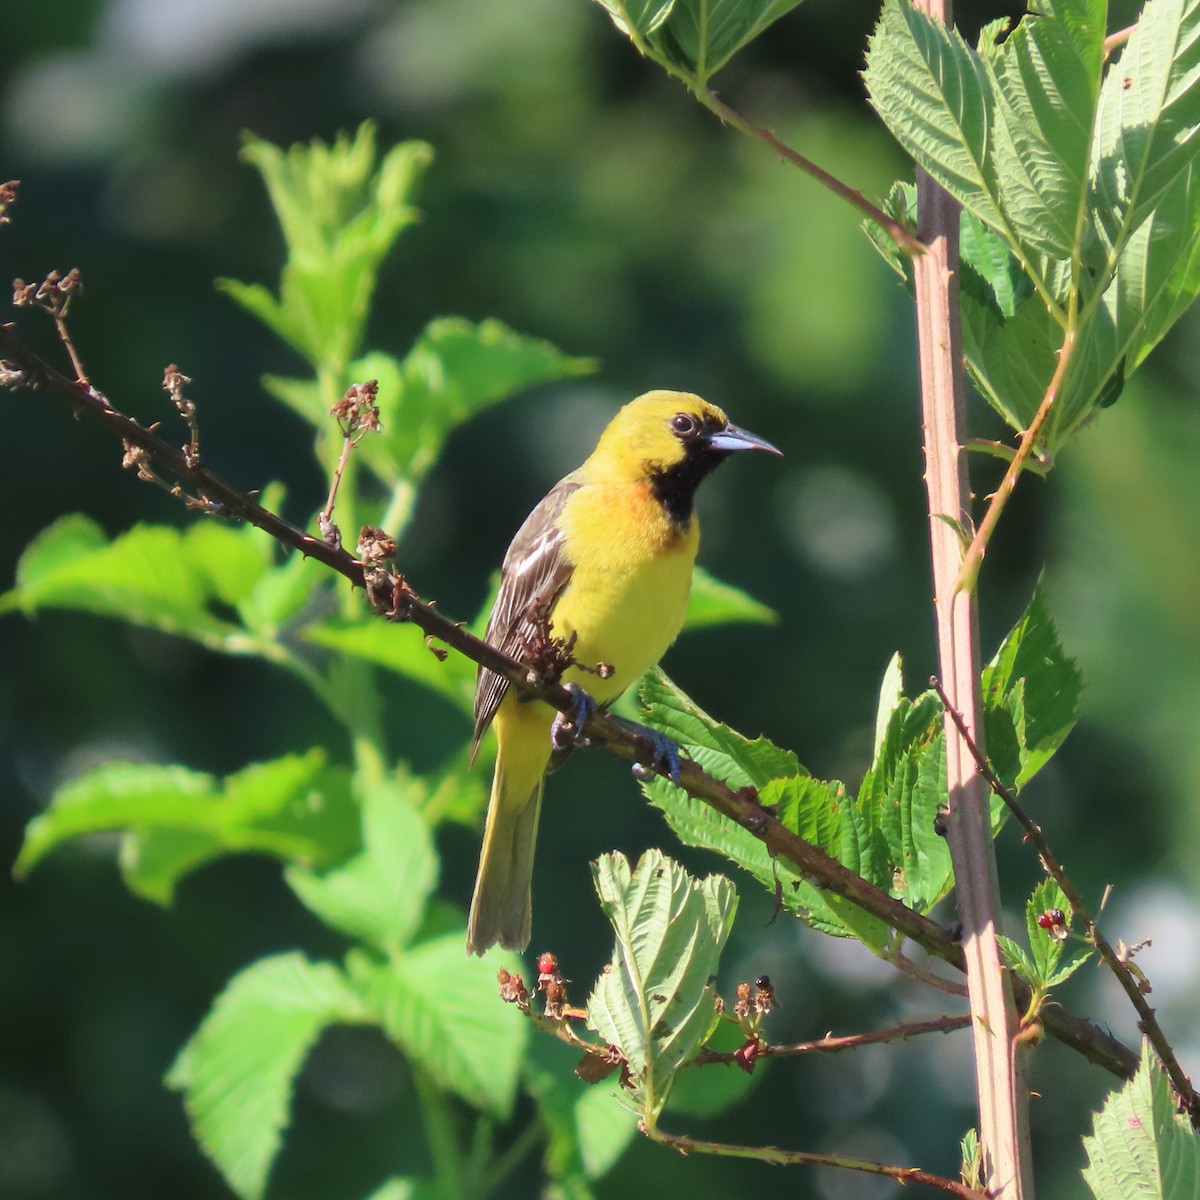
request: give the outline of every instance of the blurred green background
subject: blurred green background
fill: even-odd
[[[593,378],[542,390],[490,411],[457,434],[425,489],[400,562],[419,591],[459,618],[476,614],[511,533],[546,487],[581,460],[615,406],[651,386],[697,390],[785,450],[783,461],[732,464],[705,487],[703,563],[778,609],[778,628],[725,628],[686,637],[664,664],[699,704],[736,727],[793,746],[813,773],[857,782],[868,761],[877,687],[891,652],[902,651],[911,688],[934,670],[912,313],[905,291],[869,248],[852,212],[764,149],[726,129],[635,53],[588,0],[211,0],[44,0],[5,7],[0,76],[0,176],[24,181],[13,224],[0,233],[5,278],[79,266],[87,287],[71,326],[93,380],[139,419],[170,421],[158,384],[168,361],[193,376],[207,461],[245,488],[283,479],[291,518],[304,522],[325,496],[302,425],[259,390],[262,373],[296,371],[295,358],[212,287],[217,276],[273,282],[282,249],[256,175],[236,159],[242,129],[285,145],[377,120],[381,142],[425,138],[438,154],[420,197],[424,218],[385,270],[372,343],[399,354],[433,315],[491,316],[602,364]],[[63,850],[18,886],[7,877],[25,824],[66,776],[116,753],[222,772],[324,737],[321,712],[291,680],[165,638],[82,617],[0,621],[0,1200],[200,1199],[225,1195],[160,1077],[228,977],[257,955],[294,946],[336,957],[342,945],[298,906],[265,860],[223,860],[184,882],[173,911],[160,911],[124,892],[104,838]],[[1090,897],[1111,881],[1110,934],[1155,942],[1142,956],[1162,1019],[1192,1068],[1200,1068],[1196,858],[1200,845],[1200,545],[1198,317],[1192,313],[1047,480],[1022,483],[982,575],[983,644],[989,655],[1044,572],[1065,645],[1085,674],[1084,721],[1029,795],[1052,843]],[[705,1137],[841,1150],[957,1174],[957,1140],[973,1117],[969,1046],[962,1035],[816,1062],[772,1064],[741,1110],[693,1128]],[[856,0],[810,0],[738,57],[717,81],[724,100],[871,196],[908,169],[867,109],[857,71],[876,6]],[[401,1059],[375,1036],[340,1030],[323,1040],[306,1070],[272,1196],[358,1198],[421,1144]],[[119,447],[36,394],[0,394],[0,589],[27,540],[62,513],[85,510],[114,534],[139,520],[185,522],[178,505],[119,470]],[[550,783],[535,888],[535,948],[554,947],[581,994],[608,950],[585,864],[605,849],[676,848],[618,764],[584,755]],[[768,971],[783,1005],[768,1031],[778,1041],[849,1032],[954,1006],[846,946],[770,919],[770,899],[739,880],[743,904],[723,986]],[[685,1187],[728,1196],[869,1197],[892,1189],[858,1177],[688,1159],[636,1143],[598,1188],[599,1197],[670,1195]],[[1044,1196],[1082,1197],[1080,1135],[1110,1080],[1050,1044],[1033,1058],[1035,1152]],[[468,736],[463,723],[424,694],[395,687],[388,693],[398,731],[419,721],[429,747]],[[1134,1025],[1106,978],[1083,971],[1064,998],[1129,1039]],[[443,835],[443,894],[466,906],[478,836],[456,827]],[[1038,873],[1011,832],[1000,846],[1005,905],[1016,914]],[[1013,7],[978,3],[959,10],[967,31]],[[48,324],[22,315],[21,331],[55,356]],[[974,487],[983,496],[999,477],[994,461],[977,462]],[[1001,436],[976,400],[973,432]],[[536,1194],[532,1171],[512,1183],[511,1196]]]

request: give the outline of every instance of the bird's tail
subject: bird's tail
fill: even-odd
[[[536,782],[530,783],[530,770],[514,770],[506,764],[503,746],[495,768],[476,883],[471,905],[467,937],[467,954],[481,954],[496,943],[507,949],[522,951],[528,946],[531,936],[531,877],[544,782],[544,761],[536,772]]]

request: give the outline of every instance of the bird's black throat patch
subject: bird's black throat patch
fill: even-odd
[[[650,482],[653,495],[663,505],[672,521],[683,527],[689,522],[693,511],[695,494],[700,482],[728,457],[729,452],[716,450],[701,440],[688,445],[684,457],[672,465],[651,470]]]

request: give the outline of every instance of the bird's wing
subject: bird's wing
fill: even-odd
[[[523,657],[529,644],[544,632],[537,617],[548,613],[570,578],[574,566],[564,555],[564,539],[559,519],[567,502],[581,484],[568,477],[555,486],[535,507],[513,539],[503,561],[500,586],[485,635],[485,642],[518,659]],[[481,739],[507,691],[508,681],[484,667],[478,668],[474,710],[476,723],[471,745],[472,761]]]

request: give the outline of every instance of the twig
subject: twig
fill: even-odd
[[[1076,332],[1069,328],[1060,349],[1055,370],[1038,409],[1029,425],[1021,436],[1019,444],[999,485],[991,498],[986,512],[963,558],[955,586],[956,590],[973,591],[984,554],[1000,517],[1015,487],[1019,476],[1035,445],[1056,398],[1076,344]]]
[[[682,1135],[672,1134],[642,1122],[639,1127],[651,1140],[677,1150],[682,1154],[699,1153],[717,1156],[744,1158],[780,1165],[813,1165],[851,1170],[894,1179],[902,1184],[917,1183],[965,1200],[988,1200],[986,1195],[959,1182],[914,1168],[855,1159],[847,1156],[784,1149],[773,1146],[742,1146],[697,1139]]]
[[[637,51],[655,63],[669,75],[684,84],[697,99],[724,123],[748,135],[762,140],[786,161],[799,168],[836,195],[845,200],[882,228],[892,239],[899,250],[914,259],[926,250],[922,241],[868,200],[858,191],[850,187],[778,138],[773,131],[755,125],[727,105],[697,77],[684,70],[656,50],[639,31],[637,22],[624,13],[624,30]]]
[[[900,1023],[886,1028],[865,1033],[837,1036],[830,1035],[820,1039],[788,1044],[777,1044],[761,1041],[758,1048],[758,1057],[795,1057],[812,1053],[837,1053],[867,1045],[905,1040],[929,1033],[945,1033],[965,1028],[971,1021],[969,1014],[947,1015],[921,1022]],[[688,1065],[699,1065],[736,1062],[737,1051],[722,1052],[704,1049]]]
[[[367,568],[351,554],[295,527],[201,464],[189,464],[186,455],[155,433],[114,408],[97,389],[80,387],[48,364],[16,337],[9,325],[0,325],[0,383],[12,389],[25,387],[42,390],[66,402],[72,411],[109,429],[120,441],[138,447],[157,468],[183,479],[207,500],[209,511],[250,522],[281,543],[315,559],[365,591],[374,610],[390,619],[412,622],[429,635],[503,677],[524,694],[537,697],[561,711],[571,711],[575,701],[564,688],[543,686],[530,678],[528,668],[490,646],[416,596],[402,576],[379,567]],[[681,764],[680,787],[732,819],[819,885],[847,898],[909,938],[933,956],[962,971],[965,958],[954,934],[876,887],[782,825],[772,811],[761,807],[754,788],[733,790],[686,758]],[[1078,1015],[1053,1007],[1043,1016],[1047,1031],[1094,1063],[1122,1078],[1131,1077],[1139,1064],[1135,1052]],[[584,727],[588,740],[625,759],[653,767],[660,749],[652,734],[597,712]]]
[[[799,168],[834,194],[845,200],[884,230],[902,253],[914,258],[924,253],[926,249],[924,243],[904,226],[866,199],[861,192],[850,187],[780,139],[773,130],[758,126],[727,105],[710,89],[693,89],[699,100],[723,122],[740,131],[765,142],[785,161]]]
[[[967,996],[967,989],[961,984],[945,978],[929,970],[902,953],[897,953],[886,959],[900,971],[914,979],[947,994],[963,997]]]
[[[1144,991],[1125,962],[1104,936],[1081,894],[1070,880],[1061,864],[1053,854],[1041,829],[1023,810],[1012,791],[1002,783],[970,735],[961,716],[949,702],[938,679],[934,676],[930,681],[941,699],[947,713],[966,741],[981,773],[991,789],[1003,802],[1025,832],[1026,839],[1033,844],[1045,872],[1059,885],[1074,914],[1084,923],[1087,938],[1094,944],[1102,959],[1115,976],[1139,1015],[1139,1027],[1158,1054],[1177,1094],[1195,1126],[1200,1129],[1200,1098],[1157,1021],[1154,1009],[1147,1003]]]

